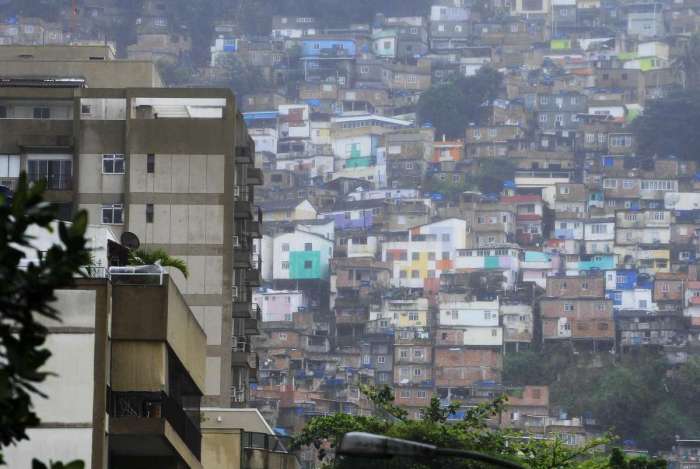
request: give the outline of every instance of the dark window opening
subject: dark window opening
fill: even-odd
[[[154,205],[152,204],[146,204],[146,223],[153,223],[154,221]]]
[[[148,154],[147,155],[147,173],[153,174],[155,169],[155,154],[151,153],[150,153]]]

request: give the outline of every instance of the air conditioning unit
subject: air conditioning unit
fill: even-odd
[[[232,297],[234,300],[238,298],[239,296],[239,287],[237,286],[233,286],[232,289]]]

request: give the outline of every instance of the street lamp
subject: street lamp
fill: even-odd
[[[524,469],[519,464],[477,452],[447,448],[439,448],[433,445],[413,441],[394,438],[363,432],[349,432],[343,436],[336,450],[336,455],[376,458],[385,458],[396,456],[418,458],[429,458],[438,456],[470,459],[487,463],[497,466],[515,469]]]

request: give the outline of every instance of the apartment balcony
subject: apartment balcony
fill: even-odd
[[[236,200],[234,203],[234,218],[239,219],[247,219],[249,220],[253,218],[254,208],[252,202],[245,200]]]
[[[248,167],[246,170],[246,181],[248,185],[263,185],[263,173],[261,169],[253,167]]]
[[[364,311],[336,311],[335,317],[336,321],[336,324],[362,324],[366,323],[369,319],[369,314],[366,310]]]
[[[249,221],[246,226],[246,232],[249,236],[253,238],[258,239],[262,238],[262,225],[260,221]]]
[[[250,319],[261,319],[261,312],[259,304],[252,303],[245,301],[233,301],[233,318]]]
[[[251,369],[258,369],[258,358],[257,353],[253,352],[241,351],[232,351],[232,367],[247,367]]]
[[[251,246],[245,245],[234,245],[233,254],[233,260],[234,268],[245,269],[250,269],[253,265],[251,249]]]
[[[244,325],[244,334],[247,336],[252,336],[260,334],[259,330],[258,321],[257,319],[247,318],[246,317]]]
[[[262,469],[269,468],[292,469],[297,469],[301,467],[299,462],[295,455],[289,453],[280,438],[274,435],[252,432],[243,432],[241,441],[243,449],[243,453],[241,469]]]
[[[254,164],[254,156],[251,150],[250,146],[244,146],[240,145],[235,147],[235,160],[236,164]]]
[[[247,270],[246,273],[246,282],[248,286],[253,287],[259,287],[261,284],[261,275],[259,271],[257,270]]]
[[[200,458],[201,452],[201,435],[199,425],[199,408],[194,415],[189,416],[177,401],[163,392],[111,392],[108,403],[109,427],[109,446],[112,457],[117,461],[123,458],[124,462],[140,459],[146,460],[153,458],[169,457],[179,461],[171,467],[201,468]]]

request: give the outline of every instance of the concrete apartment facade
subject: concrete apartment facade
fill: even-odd
[[[11,48],[0,47],[0,63],[6,80],[0,88],[0,154],[12,160],[11,171],[0,182],[12,188],[20,171],[27,171],[31,181],[48,180],[47,199],[58,207],[62,219],[81,209],[86,209],[91,223],[107,225],[117,236],[128,231],[137,235],[144,249],[162,249],[186,262],[190,273],[187,279],[177,270],[170,274],[207,336],[206,377],[204,383],[205,405],[223,407],[244,405],[248,398],[248,384],[255,375],[257,361],[251,350],[249,337],[257,333],[258,309],[251,304],[252,289],[259,284],[259,263],[252,258],[252,239],[260,236],[260,212],[254,205],[253,186],[262,183],[261,172],[254,167],[254,147],[230,89],[177,89],[153,88],[160,83],[152,63],[110,60],[108,55],[92,60],[93,48],[54,48],[62,59],[74,52],[73,69],[52,68],[43,48],[35,48],[37,58],[26,58],[27,70],[40,70],[33,77],[12,78],[26,69],[14,68]],[[116,88],[123,78],[136,88]],[[19,55],[31,55],[25,46],[20,48]],[[40,73],[54,69],[50,79]],[[62,76],[78,80],[55,81]],[[107,88],[92,87],[94,83],[111,86]]]

